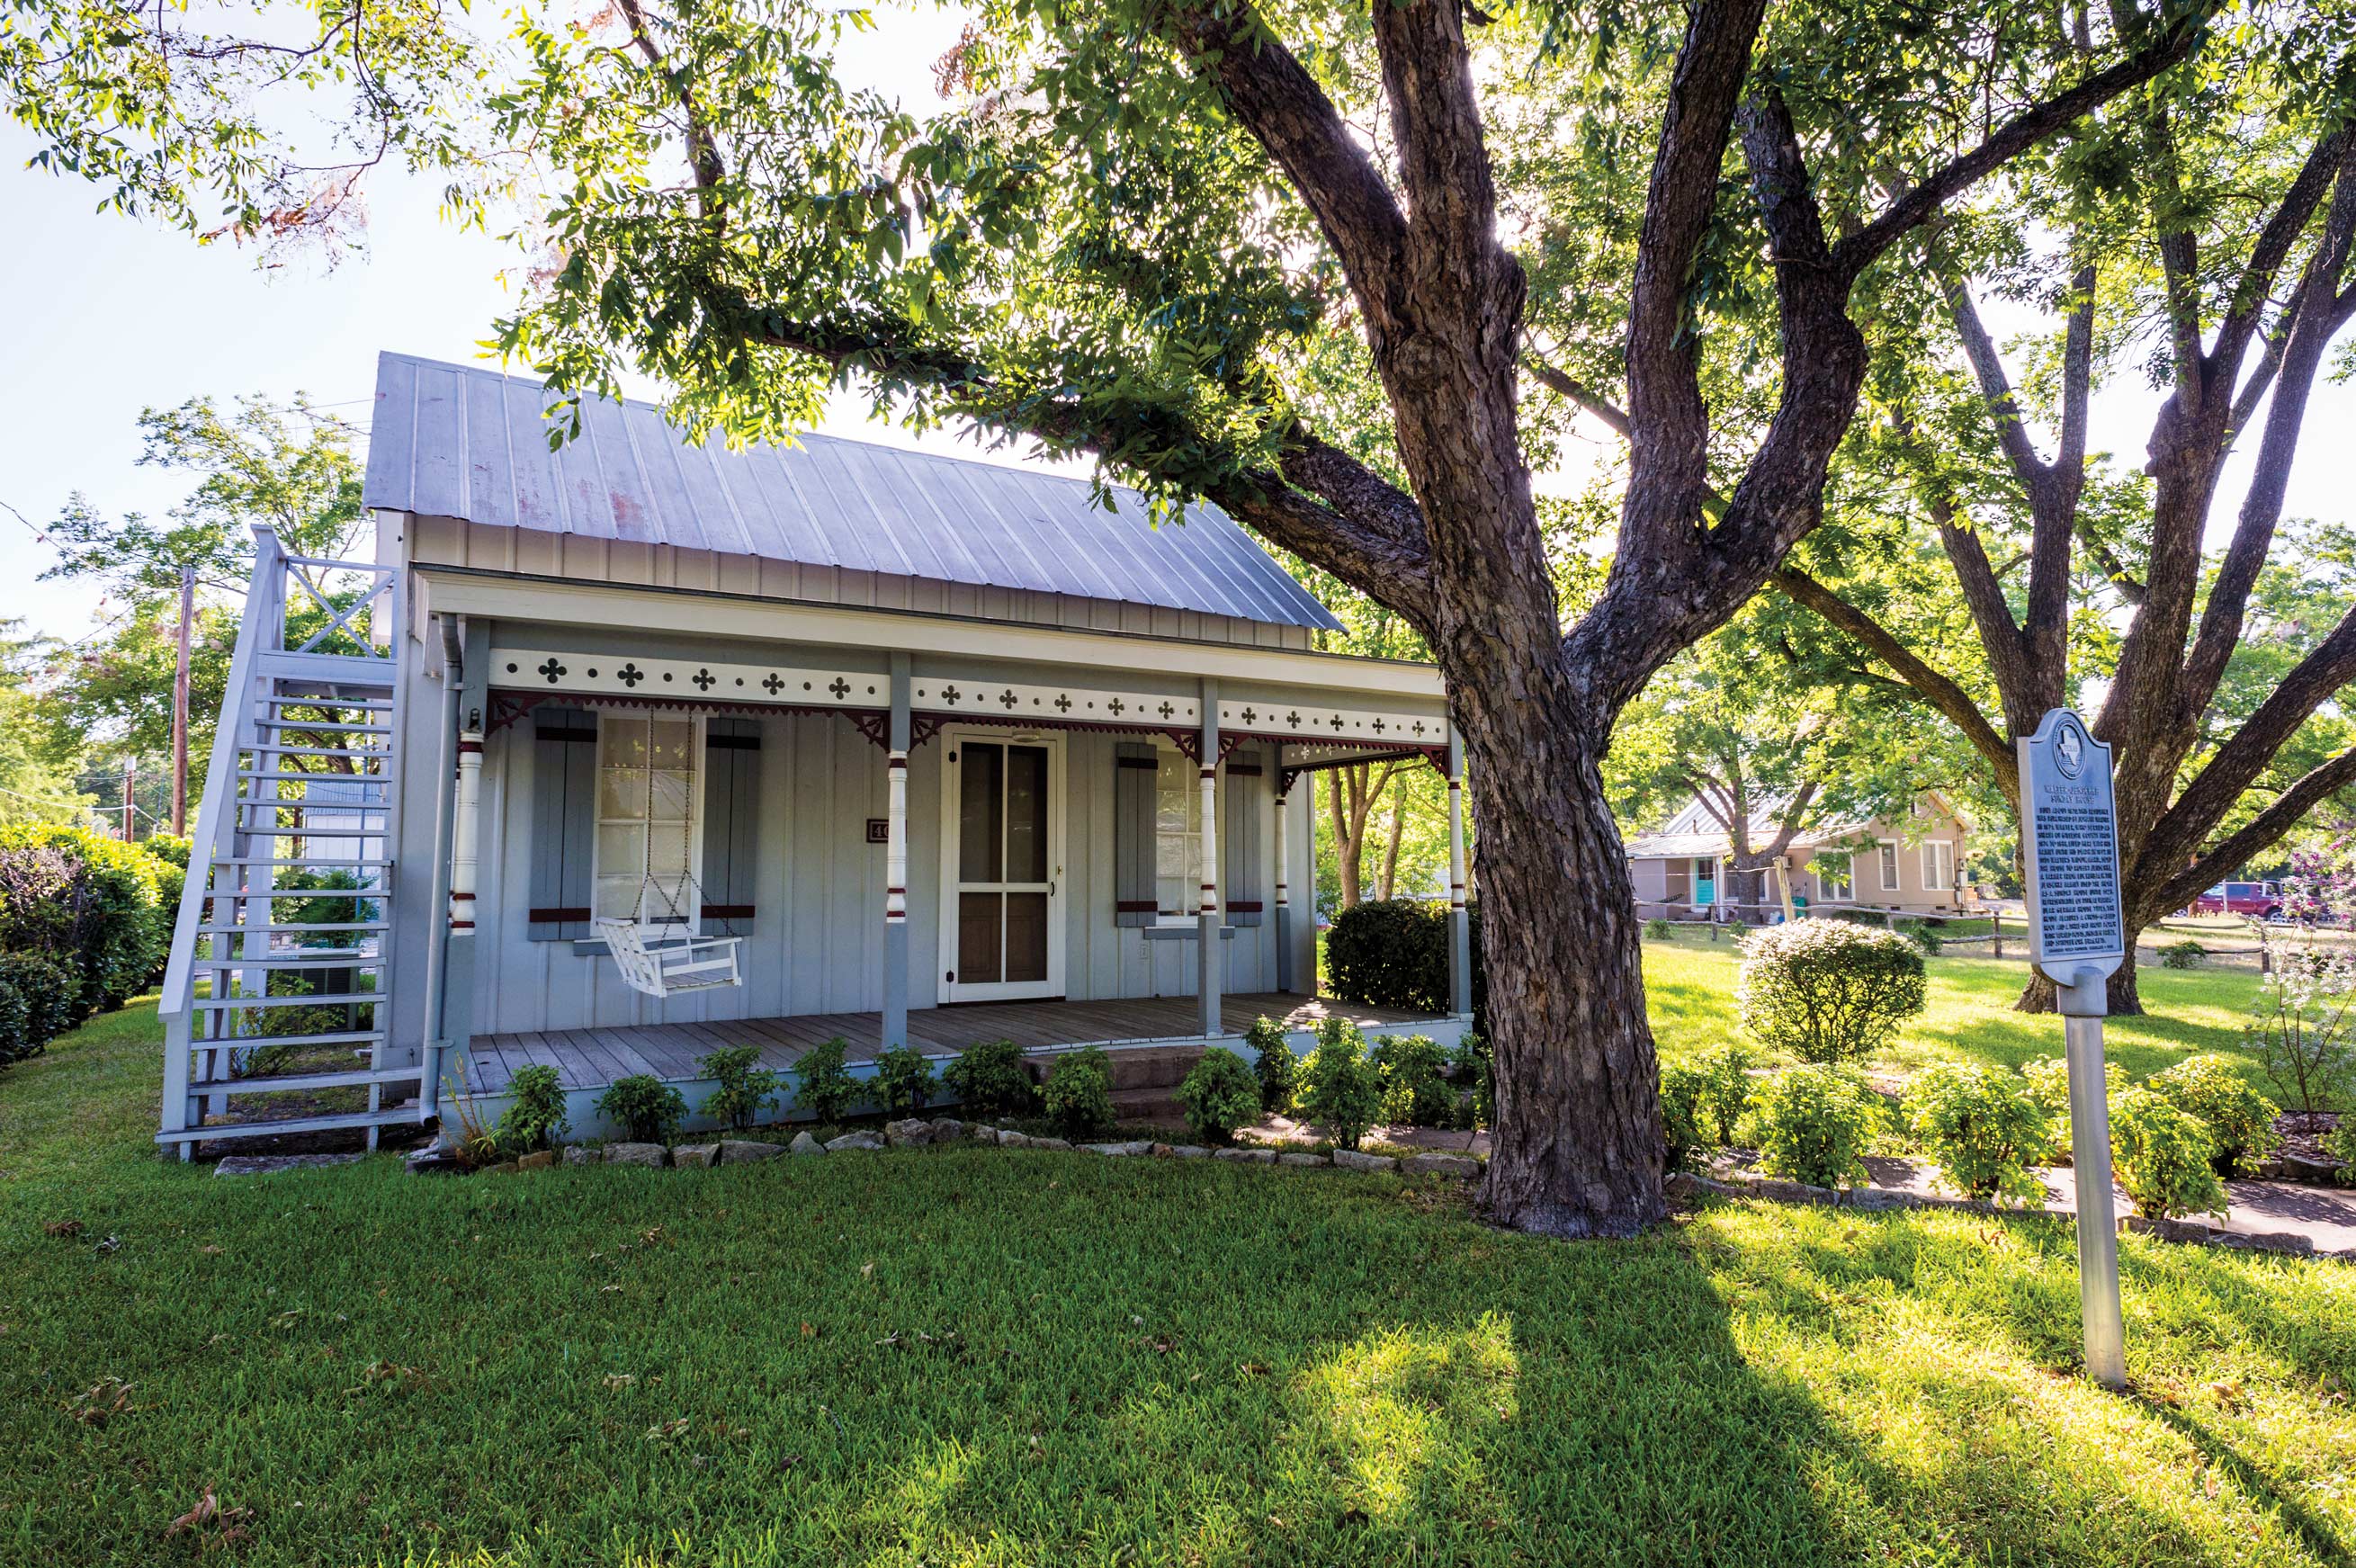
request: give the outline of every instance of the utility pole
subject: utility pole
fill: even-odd
[[[121,835],[123,843],[129,844],[136,843],[134,799],[135,766],[132,759],[126,758],[123,767],[122,791],[122,816]]]
[[[188,762],[189,680],[195,580],[194,565],[185,564],[180,569],[180,594],[174,684],[172,733],[173,769],[171,798],[171,832],[176,837],[187,834],[187,780]]]

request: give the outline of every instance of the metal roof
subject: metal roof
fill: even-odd
[[[1098,506],[1087,481],[814,435],[794,446],[761,445],[731,451],[718,435],[692,444],[647,403],[584,402],[580,436],[552,452],[542,412],[552,398],[539,382],[490,370],[387,353],[380,356],[363,499],[365,506],[557,533],[656,543],[951,583],[1045,592],[1329,630],[1341,625],[1226,514],[1205,503],[1188,507],[1184,523],[1154,528],[1137,492],[1117,490],[1118,511]]]

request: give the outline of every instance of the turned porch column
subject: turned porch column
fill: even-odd
[[[1451,730],[1447,757],[1447,789],[1449,825],[1450,927],[1449,970],[1451,1012],[1459,1016],[1469,1016],[1472,1011],[1466,866],[1462,814],[1463,752],[1462,741]]]
[[[1217,794],[1219,747],[1216,682],[1207,679],[1202,681],[1200,695],[1201,723],[1198,757],[1201,822],[1202,883],[1198,921],[1198,975],[1199,1032],[1207,1037],[1222,1033],[1222,991],[1221,913],[1218,886]]]
[[[906,815],[908,755],[911,744],[910,682],[911,659],[905,652],[891,655],[890,707],[886,764],[887,797],[886,883],[884,935],[884,1001],[881,1044],[886,1047],[906,1044],[908,1003],[907,861]]]
[[[1279,745],[1271,759],[1274,810],[1273,844],[1274,861],[1273,886],[1276,989],[1281,993],[1290,992],[1293,965],[1290,943],[1288,875],[1288,843],[1289,789],[1282,762],[1283,747]]]

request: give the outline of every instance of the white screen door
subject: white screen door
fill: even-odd
[[[947,746],[940,1000],[948,1002],[1060,996],[1063,993],[1063,931],[1060,910],[1063,867],[1063,751],[1060,737],[953,731],[944,736]]]

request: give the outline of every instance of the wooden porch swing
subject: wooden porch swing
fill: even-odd
[[[698,990],[743,984],[736,953],[743,939],[736,937],[700,937],[686,931],[687,917],[669,888],[651,875],[651,824],[646,835],[637,906],[642,918],[633,920],[607,917],[594,918],[593,927],[605,940],[623,979],[631,989],[659,999]],[[682,817],[681,885],[693,888],[700,908],[703,892],[689,866],[693,848],[691,822]],[[668,919],[645,919],[648,888],[652,887],[667,906]]]

